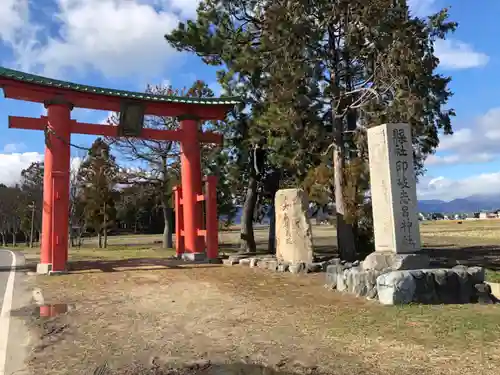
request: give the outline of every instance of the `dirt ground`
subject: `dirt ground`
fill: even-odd
[[[96,252],[93,262],[81,262],[81,252],[73,251],[72,257],[80,263],[74,263],[71,274],[58,277],[33,276],[29,280],[32,286],[42,288],[46,304],[68,307],[69,311],[52,318],[41,318],[35,305],[13,314],[26,321],[33,333],[33,350],[28,364],[33,374],[92,374],[97,367],[107,364],[110,374],[293,374],[421,374],[500,374],[500,308],[496,306],[464,305],[384,307],[372,302],[328,290],[323,287],[324,274],[300,275],[272,273],[265,270],[215,265],[190,265],[161,259],[157,249],[150,250],[143,244],[141,250],[134,250],[136,256],[122,259],[111,251],[109,259]],[[452,234],[454,226],[448,231],[444,227],[423,227],[424,238],[439,251],[456,249],[456,243],[477,242],[466,226],[460,227],[464,235]],[[331,228],[314,227],[315,239],[328,245],[334,242]],[[221,234],[221,247],[230,251],[235,233]],[[266,235],[263,230],[258,236],[263,244]],[[177,366],[185,366],[180,370],[171,370]],[[140,237],[143,243],[152,240]]]

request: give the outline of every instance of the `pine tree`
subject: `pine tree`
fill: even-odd
[[[107,234],[116,216],[115,201],[117,197],[115,187],[118,168],[114,158],[110,153],[110,149],[107,143],[101,138],[97,138],[92,145],[87,156],[81,165],[78,176],[82,187],[82,200],[84,208],[84,215],[89,227],[93,228],[97,232],[99,247],[107,247]]]
[[[207,64],[227,66],[220,78],[232,95],[243,91],[251,109],[252,127],[242,134],[247,143],[266,139],[268,165],[274,166],[281,171],[282,182],[296,186],[311,184],[311,170],[329,168],[333,181],[326,184],[327,190],[332,188],[337,211],[337,238],[340,255],[345,259],[355,259],[361,219],[369,205],[365,200],[368,177],[366,145],[366,128],[386,122],[407,122],[412,125],[417,162],[416,173],[422,173],[425,156],[434,151],[438,143],[438,132],[451,133],[450,119],[454,112],[443,108],[451,94],[447,86],[450,79],[435,73],[438,61],[434,55],[433,43],[455,29],[456,23],[448,22],[446,9],[426,20],[410,17],[406,0],[324,0],[302,1],[276,0],[271,2],[244,0],[208,0],[201,3],[197,20],[182,25],[166,38],[179,49],[196,52]]]

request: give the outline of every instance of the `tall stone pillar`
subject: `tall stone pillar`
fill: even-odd
[[[424,268],[429,265],[429,258],[421,253],[421,243],[417,207],[416,180],[414,169],[413,151],[410,125],[404,124],[385,124],[368,129],[368,139],[371,193],[374,225],[375,247],[375,252],[369,255],[363,263],[363,268],[380,270],[385,269],[405,269]]]

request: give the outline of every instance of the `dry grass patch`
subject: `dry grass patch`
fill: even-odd
[[[71,274],[59,277],[32,277],[32,284],[42,288],[47,304],[69,304],[73,307],[68,313],[47,320],[32,315],[28,319],[40,338],[30,360],[32,373],[72,374],[87,373],[107,360],[116,374],[162,374],[160,367],[203,359],[226,365],[191,368],[171,375],[206,374],[272,374],[284,375],[293,372],[348,375],[353,374],[478,374],[491,375],[500,373],[500,308],[496,306],[467,305],[383,307],[375,303],[323,289],[324,274],[301,276],[273,273],[257,269],[208,265],[190,265],[165,259],[174,251],[160,249],[160,236],[125,236],[110,238],[109,249],[96,249],[92,241],[80,249],[70,249]],[[424,223],[421,228],[424,244],[439,256],[498,264],[498,241],[500,237],[500,222],[465,222],[461,225],[453,222]],[[317,251],[335,252],[335,229],[326,225],[313,228]],[[221,249],[237,250],[238,231],[221,232]],[[259,249],[266,249],[267,229],[255,230]],[[489,231],[491,236],[471,235],[478,231]],[[489,272],[488,278],[498,277],[496,273]]]
[[[108,360],[114,368],[125,368],[133,363],[183,363],[201,358],[232,364],[244,361],[273,367],[279,366],[281,372],[296,371],[298,361],[302,369],[330,374],[412,374],[417,371],[422,374],[450,374],[469,373],[496,374],[500,369],[500,308],[479,306],[412,306],[389,308],[357,298],[325,290],[322,285],[322,275],[300,277],[290,274],[278,274],[256,269],[202,265],[145,271],[130,270],[110,273],[81,273],[58,277],[37,277],[37,283],[44,291],[48,303],[71,303],[75,308],[67,314],[52,319],[49,324],[38,318],[31,322],[47,335],[38,343],[43,348],[32,355],[31,366],[34,372],[46,371],[54,374],[81,373]]]

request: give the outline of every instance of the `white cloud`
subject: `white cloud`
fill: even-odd
[[[489,56],[483,53],[475,51],[471,45],[461,41],[452,39],[445,40],[437,40],[435,43],[435,53],[440,61],[440,67],[444,69],[456,70],[461,69],[465,69],[484,66],[489,62]],[[441,7],[438,7],[438,0],[408,0],[410,11],[413,15],[420,17],[426,17],[438,11]]]
[[[0,183],[11,186],[21,182],[21,171],[29,167],[34,162],[42,162],[44,158],[43,154],[36,152],[27,152],[23,153],[0,153]],[[76,156],[78,157],[72,157],[70,163],[70,171],[77,171],[83,161],[82,157]]]
[[[471,176],[463,179],[456,179],[446,178],[442,176],[436,178],[428,177],[422,178],[418,185],[418,195],[419,199],[441,199],[447,201],[458,198],[464,198],[473,195],[486,195],[500,192],[500,172],[494,172]]]
[[[72,157],[70,163],[70,171],[75,172],[77,172],[84,159],[85,158],[79,157]]]
[[[461,163],[461,164],[478,163],[483,163],[492,161],[496,158],[494,154],[486,153],[481,153],[477,154],[465,155],[461,156],[456,154],[443,156],[439,155],[429,155],[426,160],[426,166],[435,165],[451,165]]]
[[[50,76],[64,78],[70,71],[83,71],[89,68],[109,77],[123,77],[133,75],[138,78],[148,79],[160,74],[169,63],[173,63],[179,55],[164,39],[164,35],[175,28],[180,20],[193,15],[200,0],[53,0],[57,7],[56,13],[50,15],[59,27],[58,33],[48,36],[47,31],[51,25],[40,25],[30,22],[28,0],[0,0],[0,38],[13,48],[14,54],[17,58],[16,65],[21,69],[38,72]],[[33,37],[38,31],[43,38],[37,39]]]
[[[0,40],[9,43],[14,43],[19,35],[18,35],[25,25],[25,21],[28,19],[29,11],[28,4],[29,6],[28,0],[2,0],[0,3]]]
[[[9,143],[11,144],[6,144],[3,149],[3,152],[6,153],[14,153],[23,151],[26,147],[24,143]]]
[[[468,127],[457,130],[451,135],[445,135],[441,137],[437,155],[431,155],[427,158],[426,165],[445,164],[475,163],[488,162],[493,160],[500,155],[500,147],[499,143],[500,137],[500,107],[491,109],[482,116],[479,117]],[[440,154],[444,151],[445,155]]]
[[[412,14],[416,16],[421,17],[427,16],[431,14],[435,11],[435,6],[436,0],[408,0],[408,5]]]
[[[39,153],[35,152],[28,152],[24,153],[12,153],[10,154],[0,153],[0,183],[7,185],[13,185],[16,183],[20,182],[21,172],[24,169],[30,166],[34,162],[38,162],[43,160],[43,155]]]
[[[440,61],[440,67],[447,69],[465,69],[484,66],[489,62],[489,56],[483,53],[475,51],[471,45],[457,40],[448,39],[446,40],[437,40],[435,43],[435,52]]]

